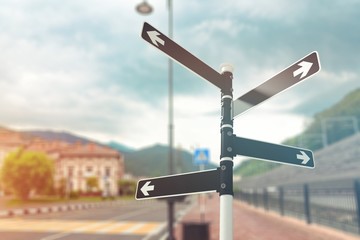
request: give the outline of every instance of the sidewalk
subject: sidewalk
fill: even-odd
[[[277,214],[252,207],[244,203],[235,200],[233,206],[234,232],[233,230],[234,240],[360,240],[360,236],[351,235],[343,232],[319,225],[307,225],[306,223],[299,220],[288,217],[283,217]],[[215,193],[211,199],[207,198],[206,202],[205,221],[210,222],[210,240],[219,240],[219,196]],[[200,207],[196,204],[184,217],[181,222],[200,222]],[[182,225],[180,222],[176,227],[175,232],[176,240],[183,240],[182,235]]]

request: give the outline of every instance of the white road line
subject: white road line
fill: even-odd
[[[140,228],[146,224],[142,222],[141,222],[139,223],[138,223],[128,229],[123,231],[122,234],[124,234],[128,235]]]
[[[167,223],[163,223],[159,226],[158,227],[158,228],[149,234],[145,236],[142,240],[148,240],[154,236],[160,233],[167,225]]]
[[[140,209],[136,211],[110,218],[105,220],[108,223],[115,220],[123,220],[127,219],[131,217],[142,215],[147,212],[152,211],[153,211],[153,209],[149,209],[145,208],[146,209]],[[81,227],[80,229],[71,230],[67,230],[63,232],[45,237],[39,240],[53,240],[60,239],[67,236],[72,235],[72,234],[84,231]],[[92,224],[91,223],[92,227],[101,225],[98,223],[94,223],[96,224]],[[84,226],[86,227],[82,227],[86,230],[88,227],[89,226]]]
[[[98,233],[107,233],[114,229],[124,225],[128,223],[128,222],[125,221],[123,222],[116,223],[114,224],[104,228],[97,231],[95,232]]]

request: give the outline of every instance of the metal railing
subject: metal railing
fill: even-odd
[[[336,182],[316,183],[309,183],[300,185],[284,186],[270,187],[259,189],[242,189],[235,194],[235,197],[252,205],[277,212],[282,215],[295,217],[304,220],[309,224],[314,223],[320,224],[339,229],[350,233],[360,234],[360,180],[352,180],[350,181],[344,181],[340,183]]]

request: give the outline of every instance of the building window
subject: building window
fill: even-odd
[[[87,166],[86,169],[87,172],[90,173],[93,171],[93,167],[91,166]]]
[[[105,175],[106,177],[110,177],[111,175],[111,168],[110,167],[106,167],[105,170]]]
[[[74,167],[73,166],[69,166],[68,169],[68,175],[70,178],[73,177],[74,173]]]

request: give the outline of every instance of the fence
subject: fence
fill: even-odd
[[[325,225],[345,231],[357,234],[360,234],[360,180],[345,180],[347,181],[313,183],[298,185],[273,187],[269,187],[261,189],[242,189],[234,195],[235,197],[257,207],[262,207],[267,210],[276,211],[282,215],[291,216],[302,219],[310,224],[315,223]]]

